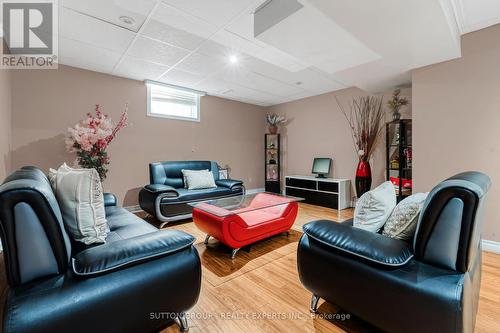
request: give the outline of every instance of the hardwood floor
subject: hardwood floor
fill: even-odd
[[[190,312],[190,332],[220,332],[241,333],[254,332],[258,333],[271,332],[371,332],[376,330],[360,320],[326,302],[320,303],[319,316],[313,317],[309,314],[310,293],[300,283],[297,272],[296,257],[297,243],[300,237],[302,225],[312,220],[327,219],[342,221],[352,217],[352,210],[339,211],[300,203],[298,219],[289,236],[282,234],[254,245],[249,252],[241,250],[233,261],[229,257],[230,250],[219,245],[216,240],[211,239],[207,246],[203,244],[204,236],[191,222],[172,224],[166,227],[185,231],[197,237],[196,246],[200,254],[203,268],[202,289],[198,303]],[[500,331],[500,255],[484,252],[482,284],[476,328],[476,332],[493,332]],[[177,326],[173,325],[163,331],[163,333],[179,332]],[[323,318],[332,313],[337,317]]]
[[[216,240],[211,240],[207,246],[202,243],[205,236],[197,229],[192,221],[168,225],[168,228],[183,230],[197,237],[196,245],[201,257],[203,273],[201,294],[197,305],[189,311],[190,332],[244,333],[305,332],[372,332],[377,331],[367,324],[330,304],[322,301],[319,307],[319,316],[313,317],[309,314],[310,293],[303,287],[298,278],[296,262],[296,251],[302,225],[314,219],[327,219],[341,221],[352,217],[352,210],[338,211],[300,203],[298,218],[290,235],[282,234],[254,245],[249,252],[241,250],[233,261],[229,257],[230,250],[219,245]],[[484,252],[483,259],[482,285],[480,295],[479,311],[477,317],[476,332],[500,332],[500,255]],[[5,300],[6,283],[3,256],[0,257],[0,290]],[[175,324],[165,329],[162,333],[180,332]]]

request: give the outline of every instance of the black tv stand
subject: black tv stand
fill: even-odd
[[[341,210],[350,207],[350,187],[351,187],[349,179],[320,178],[312,176],[285,176],[286,182],[285,190],[287,195],[304,198],[306,203],[337,209]]]
[[[324,174],[317,174],[315,177],[315,178],[319,178],[326,179],[326,178]]]

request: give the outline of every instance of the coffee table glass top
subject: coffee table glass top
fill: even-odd
[[[224,217],[258,210],[269,209],[273,207],[278,207],[287,205],[290,203],[305,200],[302,198],[272,193],[264,192],[262,193],[241,195],[232,197],[213,199],[200,202],[187,203],[191,206],[202,211],[221,217]]]

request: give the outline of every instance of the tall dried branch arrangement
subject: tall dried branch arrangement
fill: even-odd
[[[352,139],[360,160],[367,161],[371,156],[376,146],[379,137],[383,129],[383,125],[385,117],[385,111],[382,105],[382,98],[371,96],[363,96],[365,97],[354,98],[350,105],[350,109],[348,112],[336,97],[337,102],[349,125],[351,130]]]

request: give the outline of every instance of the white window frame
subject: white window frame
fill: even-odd
[[[200,101],[200,97],[207,95],[205,92],[187,88],[154,81],[146,80],[145,82],[147,89],[147,116],[156,118],[160,118],[178,120],[187,121],[200,122],[201,116]],[[154,113],[151,112],[151,89],[152,85],[163,86],[173,89],[191,93],[196,95],[196,105],[197,111],[196,109],[197,116],[196,118],[162,114]]]

